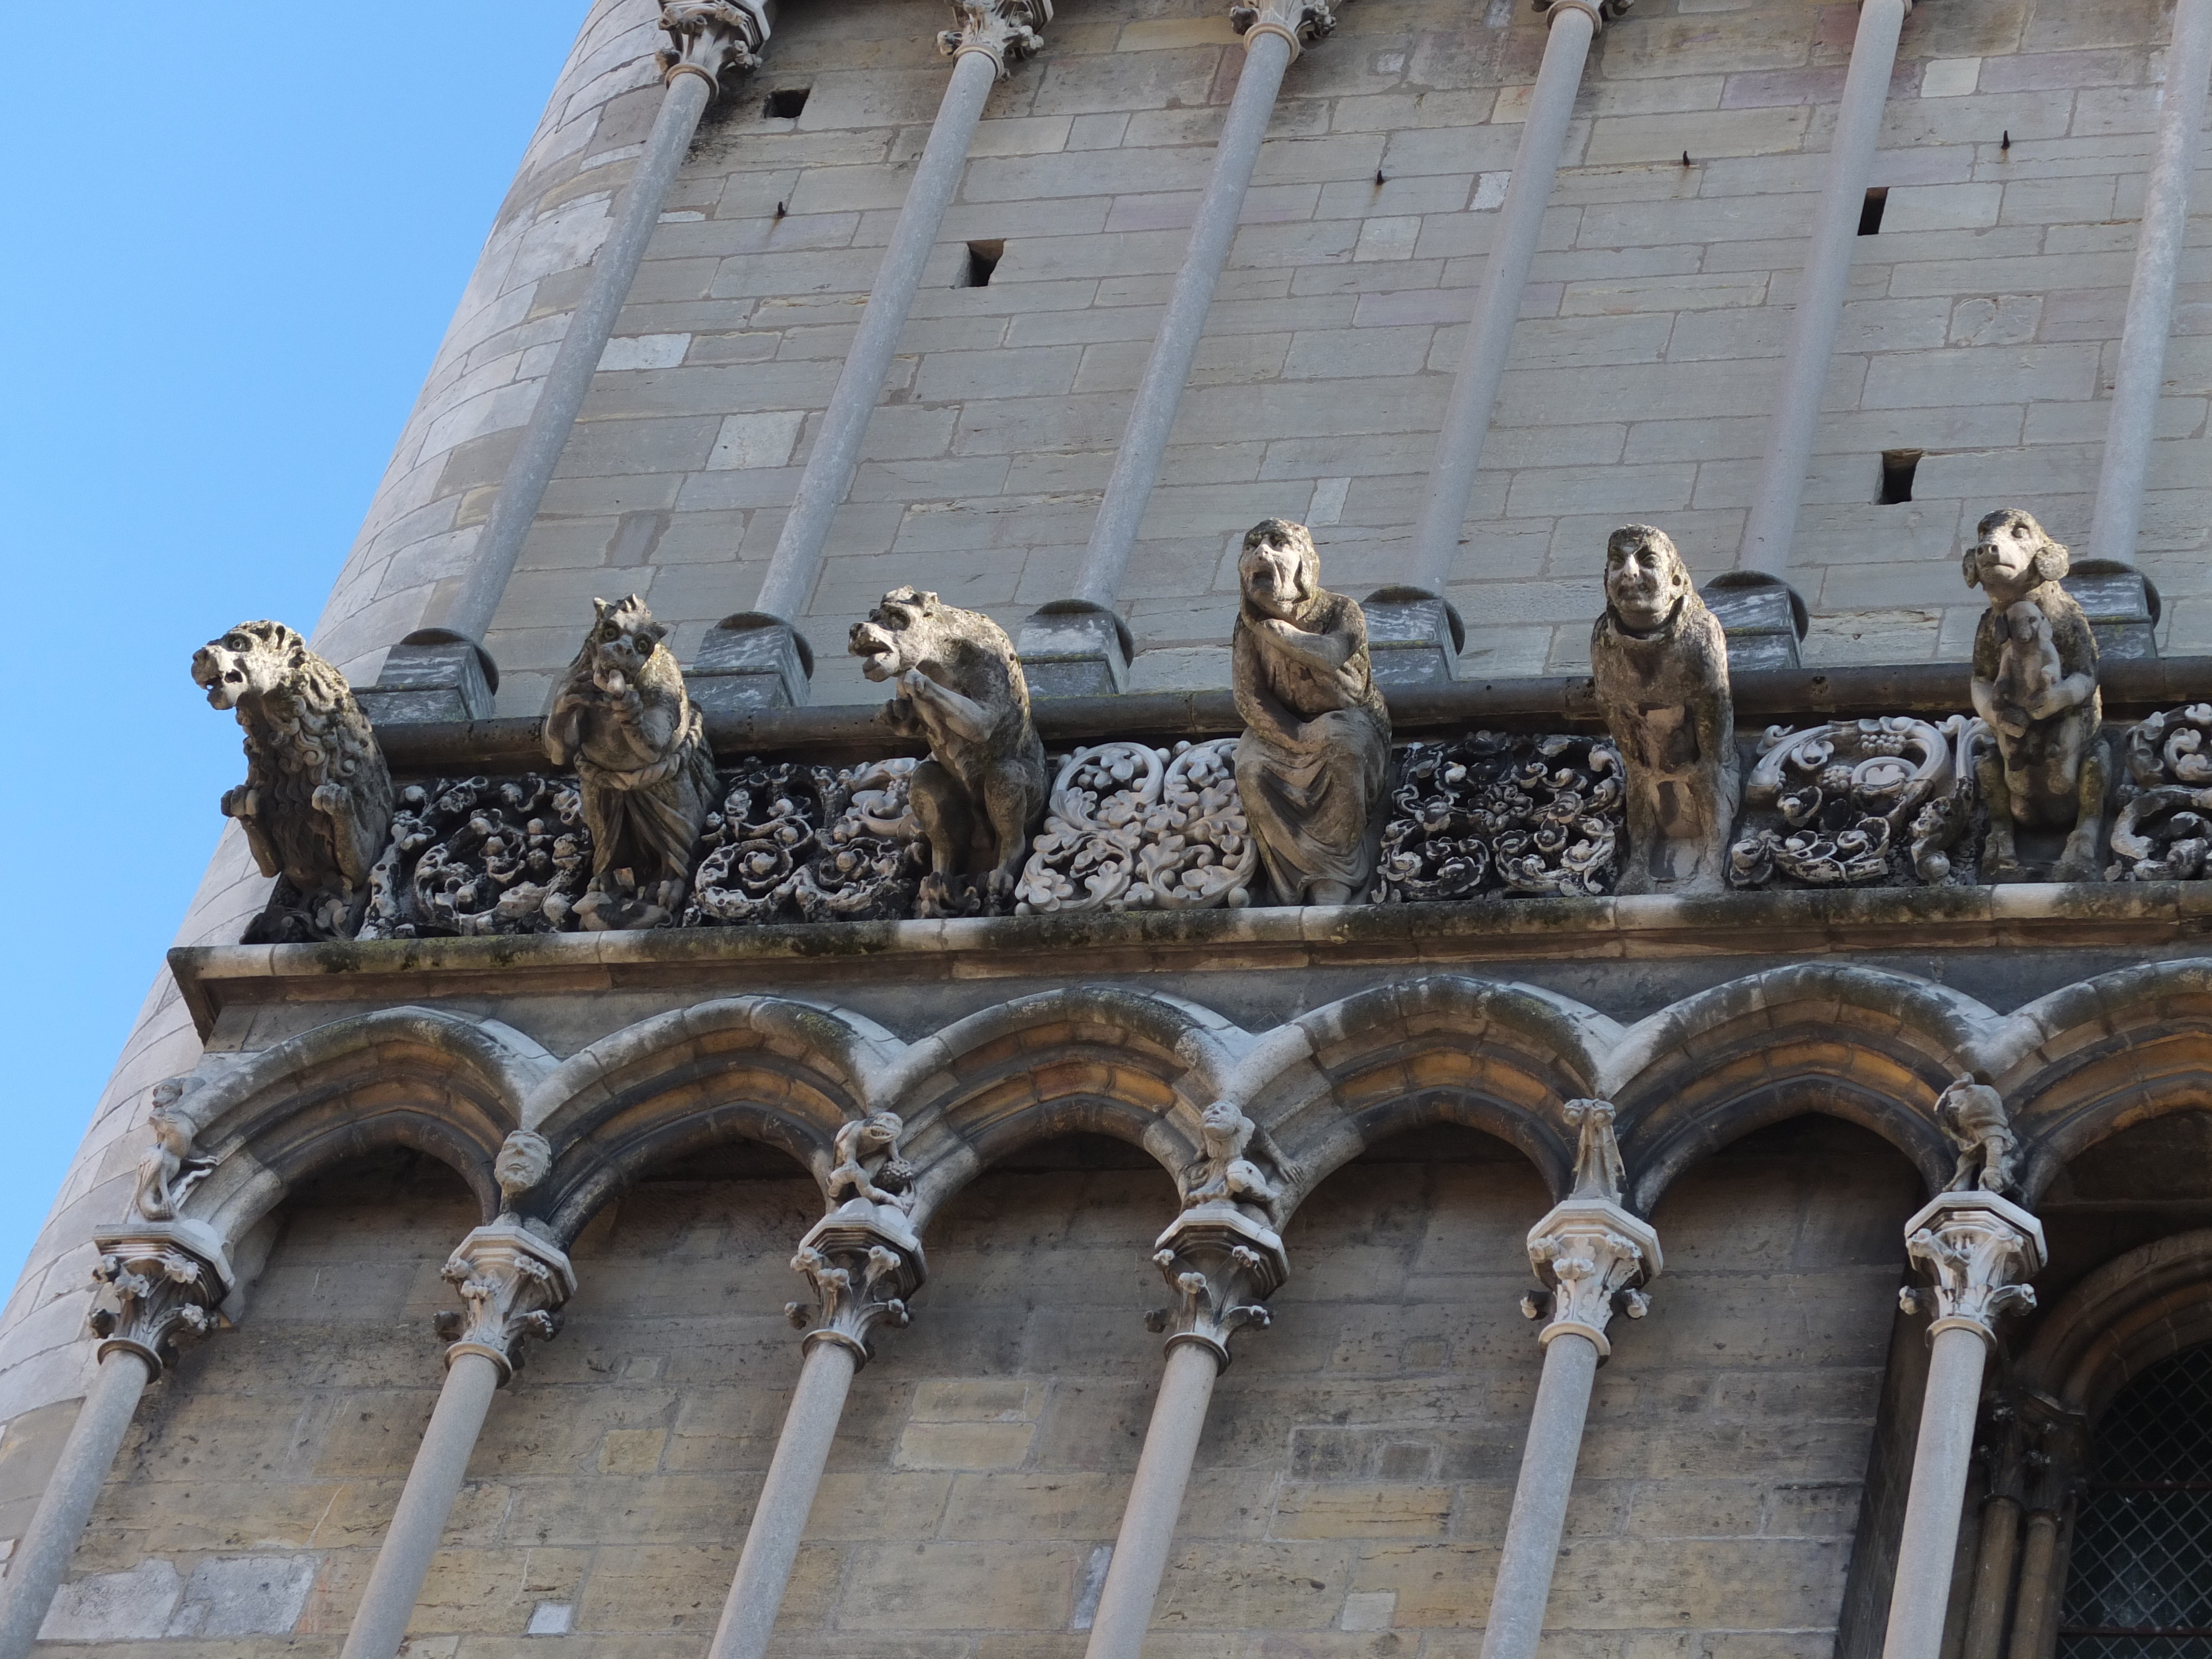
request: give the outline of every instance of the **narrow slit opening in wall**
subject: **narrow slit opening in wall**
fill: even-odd
[[[988,285],[993,274],[1004,255],[1005,243],[1003,240],[967,243],[967,257],[957,287],[978,288]]]
[[[795,118],[800,115],[806,103],[811,88],[796,88],[775,90],[768,94],[763,111],[764,117],[770,118]]]
[[[1898,450],[1881,453],[1881,480],[1878,504],[1887,505],[1908,503],[1912,500],[1912,488],[1916,470],[1923,453],[1917,450]]]
[[[1883,216],[1888,191],[1887,187],[1873,187],[1867,190],[1863,204],[1857,234],[1863,236],[1879,234]]]

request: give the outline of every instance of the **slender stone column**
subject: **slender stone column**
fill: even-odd
[[[2001,1659],[2003,1637],[2012,1603],[2012,1580],[2018,1552],[2020,1522],[2023,1503],[2021,1433],[2016,1410],[2008,1401],[1993,1408],[1988,1494],[1984,1501],[1967,1619],[1960,1659]]]
[[[1659,1275],[1664,1263],[1656,1231],[1621,1204],[1620,1158],[1611,1127],[1614,1108],[1602,1101],[1577,1101],[1566,1104],[1567,1121],[1583,1131],[1575,1188],[1531,1231],[1527,1242],[1531,1262],[1547,1288],[1524,1299],[1523,1309],[1532,1318],[1550,1316],[1540,1335],[1545,1352],[1543,1368],[1485,1629],[1481,1659],[1531,1659],[1536,1655],[1596,1370],[1611,1352],[1606,1329],[1615,1310],[1642,1318],[1649,1306],[1640,1287]]]
[[[488,718],[497,677],[480,649],[550,481],[699,122],[727,74],[754,67],[769,30],[767,0],[669,0],[661,8],[660,26],[670,36],[672,48],[659,53],[665,88],[655,122],[609,235],[594,256],[587,292],[573,313],[474,550],[465,580],[441,625],[420,630],[394,647],[372,699],[374,718]]]
[[[402,1641],[494,1395],[521,1364],[523,1336],[550,1340],[560,1328],[559,1307],[575,1291],[575,1275],[564,1253],[529,1231],[510,1213],[471,1233],[450,1257],[442,1276],[455,1285],[468,1312],[439,1316],[438,1334],[448,1339],[446,1381],[418,1449],[343,1650],[342,1659],[392,1659]]]
[[[2069,1519],[2088,1450],[2086,1425],[2081,1418],[2047,1401],[2039,1401],[2038,1443],[2027,1495],[2027,1513],[2008,1659],[2050,1659],[2057,1641],[2058,1617],[2065,1583],[2067,1552],[2071,1535]]]
[[[793,1324],[806,1329],[805,1364],[750,1525],[708,1659],[763,1659],[854,1375],[873,1355],[868,1336],[879,1323],[901,1328],[909,1322],[906,1301],[927,1278],[924,1254],[899,1207],[856,1196],[811,1228],[793,1258],[793,1267],[809,1279],[818,1302],[787,1304]]]
[[[1127,640],[1113,611],[1147,501],[1153,489],[1219,276],[1225,265],[1268,122],[1285,74],[1307,40],[1333,32],[1336,20],[1323,0],[1266,0],[1231,8],[1231,23],[1245,39],[1245,57],[1188,242],[1122,434],[1079,572],[1073,599],[1046,607],[1024,624],[1018,646],[1033,692],[1055,696],[1119,690],[1126,682]]]
[[[1708,599],[1732,635],[1741,626],[1772,642],[1773,657],[1761,653],[1757,665],[1796,665],[1795,601],[1784,582],[1850,275],[1850,264],[1901,30],[1911,0],[1863,0],[1828,163],[1802,269],[1784,374],[1769,419],[1767,442],[1734,580],[1715,584],[1725,592]]]
[[[1939,1659],[1961,1511],[1986,1357],[1995,1344],[1995,1321],[2002,1314],[2034,1306],[2033,1291],[2025,1283],[2046,1260],[2042,1229],[2034,1216],[1991,1192],[1964,1191],[1941,1194],[1906,1224],[1906,1251],[1936,1280],[1932,1291],[1908,1286],[1900,1295],[1909,1311],[1932,1311],[1931,1353],[1884,1649],[1884,1659]]]
[[[1036,26],[1052,19],[1052,0],[955,0],[963,27],[939,36],[939,50],[954,59],[952,71],[834,391],[817,430],[808,460],[752,611],[726,620],[720,630],[726,641],[723,660],[710,666],[726,679],[723,695],[734,705],[778,706],[803,702],[810,650],[802,652],[793,623],[803,613],[814,585],[835,514],[852,485],[866,432],[947,209],[957,192],[972,139],[993,85],[1043,45]]]
[[[1158,1239],[1154,1260],[1176,1295],[1176,1304],[1146,1316],[1151,1328],[1168,1333],[1163,1378],[1092,1625],[1085,1659],[1139,1659],[1217,1376],[1230,1363],[1230,1339],[1247,1324],[1266,1328],[1273,1317],[1261,1299],[1285,1282],[1289,1265],[1278,1234],[1227,1200],[1213,1200],[1188,1208]]]
[[[179,1334],[204,1334],[214,1323],[213,1310],[228,1293],[232,1273],[219,1238],[202,1223],[148,1223],[124,1234],[100,1237],[94,1277],[105,1288],[89,1321],[100,1342],[95,1377],[0,1586],[0,1659],[27,1659],[146,1388],[174,1359],[173,1343]]]

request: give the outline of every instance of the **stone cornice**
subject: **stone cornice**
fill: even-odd
[[[589,994],[617,988],[797,988],[811,982],[1065,976],[1075,960],[1086,975],[1246,969],[1706,957],[1768,957],[1990,948],[2111,948],[2183,954],[2212,939],[2212,882],[1743,892],[1707,897],[1479,898],[1448,903],[1144,912],[271,945],[178,947],[167,961],[204,1038],[226,1007],[271,1002],[401,1003],[484,995]]]

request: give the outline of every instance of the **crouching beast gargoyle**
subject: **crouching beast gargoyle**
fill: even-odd
[[[1722,891],[1729,832],[1741,793],[1725,636],[1696,591],[1671,538],[1651,526],[1631,525],[1609,537],[1604,580],[1607,608],[1594,626],[1591,654],[1595,690],[1625,763],[1629,855],[1616,890],[1623,894]]]
[[[396,797],[371,726],[343,676],[291,629],[270,621],[243,622],[195,653],[191,672],[214,708],[234,710],[244,734],[247,779],[222,796],[222,811],[240,822],[261,873],[281,878],[270,907],[246,932],[247,943],[282,943],[353,937],[369,897],[367,879],[388,836]]]
[[[694,848],[720,788],[701,714],[689,702],[681,673],[662,642],[665,631],[636,595],[614,604],[594,599],[595,623],[554,693],[542,733],[545,751],[555,767],[575,769],[585,820],[592,837],[592,874],[588,890],[574,908],[583,927],[597,931],[647,928],[669,924],[683,908]]]
[[[1977,626],[1970,687],[1972,705],[1994,735],[1997,754],[1983,757],[1975,769],[1989,819],[1980,869],[1985,881],[2029,880],[2039,872],[2020,858],[2019,830],[2064,831],[2068,837],[2049,878],[2060,881],[2096,880],[2109,763],[2098,686],[2099,652],[2094,633],[2076,601],[2059,584],[2069,568],[2069,553],[2025,511],[2006,507],[1986,515],[1963,559],[1964,580],[1984,590],[1989,607]]]
[[[1009,639],[994,621],[980,613],[943,605],[935,594],[905,586],[890,592],[851,633],[849,647],[870,681],[895,683],[900,694],[885,706],[880,719],[893,732],[927,740],[931,756],[913,771],[908,797],[929,845],[933,868],[917,893],[916,915],[926,917],[1007,912],[1048,793],[1043,748],[1032,724],[1028,687]]]

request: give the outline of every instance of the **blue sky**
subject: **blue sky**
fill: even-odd
[[[586,0],[540,0],[487,17],[447,0],[383,0],[335,13],[208,5],[145,25],[50,3],[0,6],[0,133],[10,231],[0,264],[0,566],[15,606],[13,690],[0,716],[1,1011],[8,1056],[0,1176],[0,1273],[11,1285],[215,842],[219,794],[243,775],[238,732],[189,683],[191,650],[238,619],[264,617],[313,627],[577,27]]]

